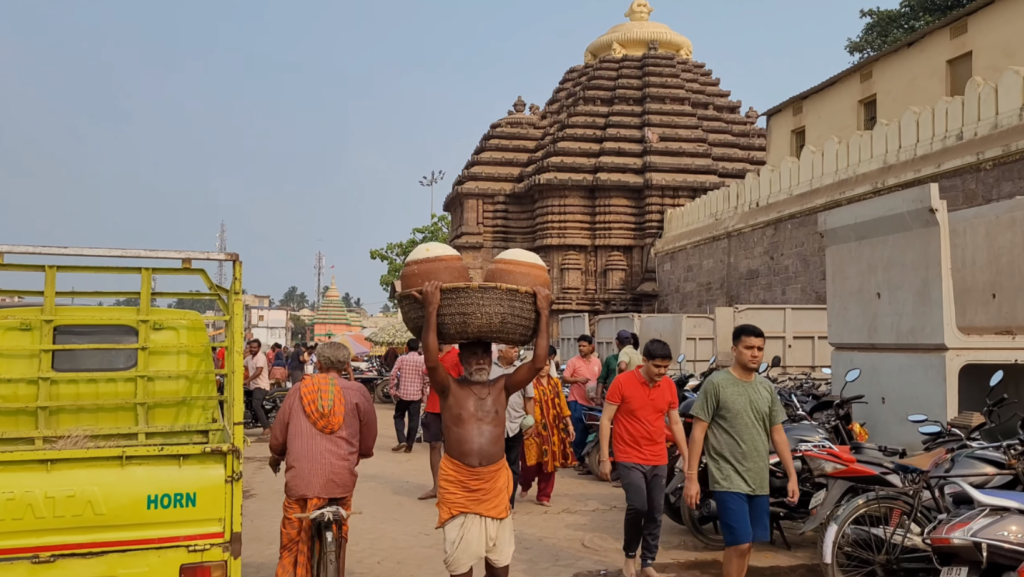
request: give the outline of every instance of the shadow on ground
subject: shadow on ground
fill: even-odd
[[[713,576],[717,577],[722,574],[721,562],[717,560],[697,560],[673,563],[656,564],[655,569],[664,577],[682,576],[693,577]],[[757,567],[751,566],[747,573],[747,577],[815,577],[821,574],[818,564],[799,564],[797,565]],[[577,573],[572,577],[622,577],[622,571],[617,569],[610,571],[596,571]]]

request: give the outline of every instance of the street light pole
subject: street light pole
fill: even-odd
[[[429,187],[431,191],[431,222],[435,214],[434,209],[434,185],[438,184],[443,181],[445,175],[444,171],[432,171],[429,176],[423,176],[419,183],[422,187]]]

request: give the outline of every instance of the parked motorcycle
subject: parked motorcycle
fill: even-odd
[[[1007,448],[1020,445],[1020,420],[1001,421],[995,418],[993,407],[1008,405],[1005,398],[990,399],[984,412],[989,418],[985,427],[974,429],[969,436],[951,427],[932,423],[918,427],[926,446],[939,447],[912,460],[897,461],[874,461],[858,456],[843,465],[832,464],[820,469],[830,476],[828,495],[811,521],[830,518],[820,540],[823,575],[837,577],[863,573],[865,567],[875,574],[929,572],[935,565],[927,558],[930,550],[924,539],[926,528],[943,514],[943,501],[936,498],[936,480],[954,478],[979,490],[997,490],[1001,493],[1018,491],[1023,487],[1015,466],[1020,454]],[[1003,378],[1001,370],[990,379],[990,392]],[[853,478],[849,469],[855,466],[866,470],[862,477]],[[912,423],[928,419],[923,415],[910,415]],[[875,553],[872,557],[862,554],[867,547]],[[889,529],[878,532],[879,524],[888,525]],[[956,577],[969,577],[965,573]]]
[[[280,408],[284,400],[290,389],[282,388],[274,389],[267,394],[263,401],[263,409],[267,417],[270,424],[272,425]],[[253,391],[249,388],[244,389],[243,414],[243,423],[245,429],[252,429],[261,427],[253,409]]]
[[[599,476],[600,466],[600,439],[599,439],[602,410],[600,407],[584,407],[584,421],[587,427],[587,444],[582,454],[584,464],[588,471],[596,477]],[[611,439],[609,439],[609,459],[613,465],[611,478],[612,482],[618,480],[619,476],[614,466],[614,452],[611,443]]]
[[[964,481],[954,481],[952,486],[956,491],[946,496],[950,510],[922,540],[931,547],[932,555],[941,577],[979,577],[984,574],[996,576],[1003,575],[1016,577],[1024,572],[1024,502],[1024,492],[977,489]]]

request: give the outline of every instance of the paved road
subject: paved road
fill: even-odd
[[[395,442],[390,407],[377,405],[380,430],[375,457],[360,465],[350,530],[348,577],[377,577],[383,575],[414,575],[426,577],[444,577],[440,532],[433,530],[438,516],[433,502],[419,502],[415,498],[429,487],[430,474],[426,447],[418,444],[411,454],[392,454],[389,449]],[[621,528],[625,504],[621,490],[569,470],[559,472],[551,508],[542,508],[529,499],[518,504],[515,522],[517,547],[511,573],[512,577],[558,577],[616,575],[621,563]],[[245,577],[272,577],[276,566],[284,475],[275,477],[266,465],[267,443],[255,443],[246,450],[244,468],[245,481],[243,567]],[[659,560],[666,575],[718,575],[717,553],[705,551],[689,537],[685,529],[665,518]],[[753,563],[771,569],[751,572],[751,577],[778,575],[800,577],[818,572],[806,544],[795,554],[769,545],[756,550]],[[475,572],[482,576],[482,566]]]

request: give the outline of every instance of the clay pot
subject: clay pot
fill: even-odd
[[[421,288],[428,282],[437,281],[443,284],[464,283],[470,283],[470,274],[460,254],[449,246],[439,243],[426,243],[417,247],[408,257],[400,277],[401,287],[403,291]]]
[[[498,255],[484,273],[484,283],[497,283],[532,288],[539,286],[550,291],[552,286],[547,267],[539,256],[534,253],[520,249],[510,249]]]

